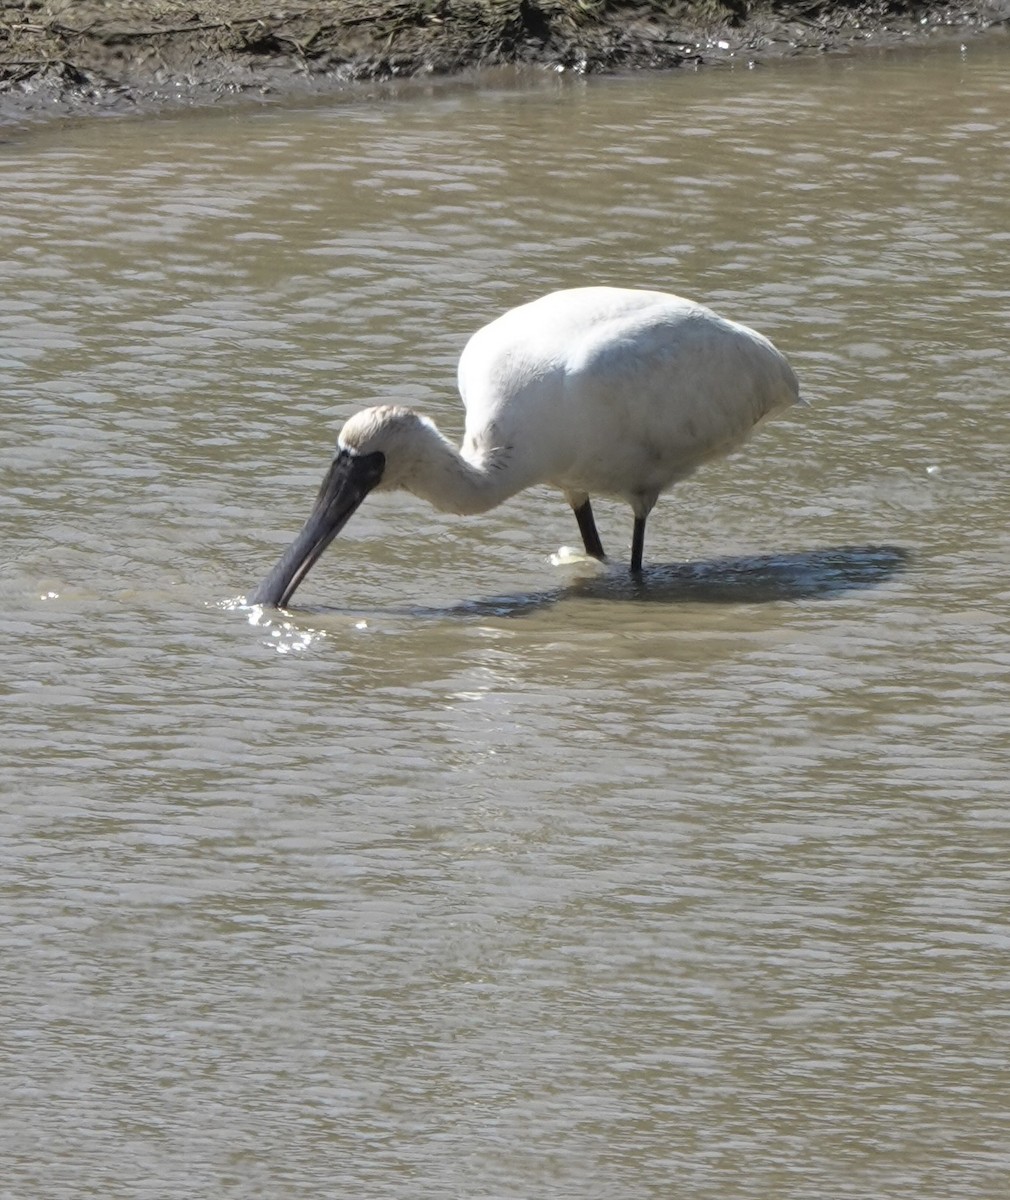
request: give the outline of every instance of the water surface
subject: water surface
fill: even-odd
[[[4,550],[0,572],[5,654],[2,1129],[4,1187],[15,1197],[645,1198],[986,1198],[1006,1192],[1010,1073],[1006,1065],[1010,737],[1006,333],[1010,312],[1010,134],[1005,39],[969,47],[721,72],[440,90],[425,98],[61,126],[0,146],[0,355]],[[650,518],[645,586],[549,561],[578,531],[562,499],[538,489],[479,519],[446,518],[407,496],[371,497],[308,580],[290,617],[261,618],[228,604],[258,581],[306,514],[341,420],[361,404],[414,402],[459,434],[454,363],[470,331],[508,306],[551,289],[590,281],[664,287],[701,299],[771,335],[793,360],[811,404],[762,429],[747,451],[680,486]],[[600,503],[601,535],[617,561],[628,552],[630,514]]]

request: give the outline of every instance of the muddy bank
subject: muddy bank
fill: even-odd
[[[486,67],[517,65],[586,73],[766,59],[788,55],[846,51],[862,45],[888,45],[948,33],[967,37],[1010,20],[1010,0],[983,0],[945,4],[912,0],[508,0],[324,0],[280,7],[254,0],[32,0],[16,3],[0,0],[0,119],[89,111],[144,111],[168,105],[206,103],[227,95],[285,96],[330,90],[355,81],[454,75]]]

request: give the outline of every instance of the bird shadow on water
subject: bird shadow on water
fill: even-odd
[[[637,577],[615,563],[601,574],[580,578],[553,589],[480,598],[445,606],[415,605],[382,609],[387,615],[414,618],[517,618],[539,612],[570,600],[586,600],[674,605],[690,603],[713,604],[751,604],[833,598],[849,592],[878,587],[908,567],[912,555],[902,547],[887,545],[846,545],[762,555],[724,557],[680,563],[651,564]],[[327,606],[305,611],[334,614],[348,612]]]

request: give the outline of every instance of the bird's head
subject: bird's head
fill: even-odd
[[[380,454],[384,461],[381,477],[374,487],[378,490],[408,489],[420,472],[430,452],[431,443],[443,440],[432,420],[406,407],[394,405],[384,405],[361,410],[348,419],[338,436],[338,451],[361,457]]]
[[[339,436],[335,455],[321,485],[313,508],[302,529],[272,571],[248,599],[250,604],[284,607],[310,569],[371,491],[409,487],[420,468],[427,447],[442,438],[431,421],[404,407],[388,405],[361,410],[346,422]]]

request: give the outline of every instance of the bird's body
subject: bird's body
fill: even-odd
[[[338,452],[309,521],[284,558],[252,597],[252,603],[283,604],[369,489],[406,488],[444,511],[470,514],[486,511],[527,487],[544,483],[561,490],[576,514],[588,554],[603,558],[589,499],[597,494],[628,502],[636,518],[631,569],[640,571],[645,519],[659,495],[708,460],[722,456],[745,442],[757,423],[799,400],[797,380],[785,357],[763,335],[678,296],[653,291],[592,287],[556,292],[509,311],[474,334],[462,353],[457,377],[467,416],[462,448],[458,452],[428,419],[398,405],[366,409],[349,419],[339,437]]]
[[[797,380],[785,359],[765,338],[692,302],[663,293],[597,287],[556,292],[507,313],[472,336],[461,356],[457,378],[467,414],[463,454],[472,460],[506,459],[506,470],[522,488],[541,482],[556,486],[570,498],[595,494],[623,500],[644,517],[661,493],[703,464],[743,443],[759,420],[798,399]]]

